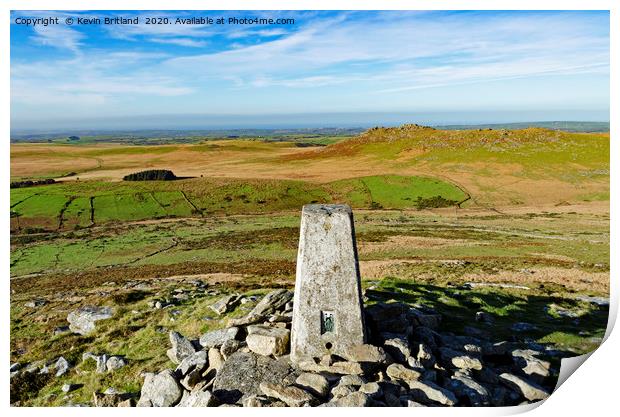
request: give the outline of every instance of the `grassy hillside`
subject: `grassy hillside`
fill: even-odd
[[[392,175],[365,177],[322,184],[288,180],[254,180],[197,178],[175,181],[128,182],[74,181],[51,185],[16,189],[11,190],[12,231],[70,230],[113,221],[129,221],[176,217],[204,216],[214,214],[257,214],[291,210],[296,211],[304,204],[315,202],[345,202],[356,208],[394,208],[437,207],[454,205],[466,199],[468,195],[456,186],[441,180],[423,177],[409,177]]]

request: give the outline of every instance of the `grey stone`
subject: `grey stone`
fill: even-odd
[[[25,303],[24,306],[26,307],[33,308],[37,308],[43,306],[47,304],[47,301],[43,299],[36,299]]]
[[[183,387],[189,391],[191,391],[202,379],[202,374],[199,370],[195,369],[194,369],[189,372],[183,378],[180,382]]]
[[[353,392],[348,395],[337,400],[333,404],[334,406],[343,407],[366,407],[371,405],[371,401],[370,397],[366,394],[358,391],[359,392]]]
[[[140,404],[149,401],[155,407],[167,407],[175,405],[181,399],[183,392],[182,388],[175,378],[173,372],[170,370],[165,370],[157,374],[147,374],[141,390]]]
[[[211,331],[204,334],[200,337],[199,342],[202,347],[209,349],[215,347],[219,348],[228,340],[236,339],[239,332],[239,327],[230,327],[222,329]]]
[[[107,370],[107,364],[108,356],[107,354],[103,354],[99,356],[95,356],[96,364],[96,372],[99,373],[105,373]]]
[[[327,379],[323,376],[319,374],[306,372],[301,374],[294,382],[299,386],[312,394],[317,397],[326,397],[329,392],[329,383]]]
[[[286,354],[288,352],[289,346],[290,330],[275,327],[257,326],[251,326],[254,328],[246,338],[246,342],[250,350],[261,355],[273,355],[278,356]]]
[[[428,346],[423,343],[418,343],[418,351],[416,357],[421,364],[426,367],[432,367],[435,363],[435,358],[431,350]]]
[[[386,371],[387,375],[392,379],[406,381],[419,379],[422,375],[421,371],[410,369],[401,364],[395,363],[388,366]]]
[[[282,308],[293,298],[293,292],[283,289],[275,290],[267,294],[250,312],[247,316],[239,319],[234,319],[229,321],[230,325],[237,326],[253,324],[263,320],[269,315]]]
[[[348,346],[364,344],[366,340],[358,261],[354,234],[353,217],[350,207],[345,205],[319,205],[311,204],[303,207],[302,212],[299,249],[298,253],[291,340],[291,360],[295,363],[308,356],[320,357],[327,353],[342,355]]]
[[[435,402],[444,405],[450,406],[455,405],[458,401],[455,395],[449,390],[442,388],[431,382],[427,381],[407,380],[406,382],[410,389],[410,394],[414,400],[424,403],[430,403]]]
[[[339,384],[333,388],[332,389],[330,393],[332,399],[336,399],[344,397],[358,390],[352,385]]]
[[[376,382],[370,382],[364,384],[360,386],[359,391],[365,394],[374,399],[381,397],[383,393],[380,385]]]
[[[460,398],[467,398],[471,406],[486,406],[490,405],[490,395],[487,389],[478,383],[472,378],[468,376],[452,376],[446,387],[453,392]]]
[[[178,365],[187,357],[193,355],[196,351],[192,343],[179,333],[175,331],[171,331],[169,334],[169,338],[172,346],[167,352],[167,355],[172,362]]]
[[[366,383],[366,380],[362,377],[358,375],[343,375],[339,380],[339,385],[349,385],[358,387]]]
[[[207,364],[207,352],[203,350],[196,352],[190,356],[186,357],[179,365],[176,370],[183,376],[187,375],[191,371],[195,369],[201,372],[206,368]]]
[[[251,353],[235,352],[222,366],[217,373],[213,386],[213,391],[215,395],[219,397],[218,390],[225,393],[232,392],[238,392],[242,395],[246,396],[251,395],[258,395],[262,393],[259,387],[261,382],[269,382],[285,384],[289,384],[293,383],[296,377],[289,365],[285,360],[281,359],[277,360],[264,356]]]
[[[190,392],[185,391],[182,398],[176,407],[213,407],[219,405],[219,401],[217,399],[212,393],[207,390],[197,390]]]
[[[243,399],[242,402],[243,407],[287,407],[287,404],[282,401],[274,399],[274,398],[263,395],[252,395]]]
[[[81,384],[65,383],[63,385],[61,389],[62,391],[67,393],[75,390],[80,388],[82,386]]]
[[[266,395],[281,400],[291,407],[300,407],[316,403],[316,399],[308,392],[298,387],[290,385],[287,386],[276,383],[268,382],[261,382],[260,387],[261,391]]]
[[[58,377],[64,375],[68,372],[70,368],[70,364],[69,363],[64,357],[60,356],[57,360],[54,366],[56,370],[56,372],[55,376]]]
[[[111,356],[106,362],[106,367],[108,371],[114,371],[120,369],[128,364],[127,363],[126,361],[123,357],[119,356]]]
[[[503,373],[499,375],[500,381],[509,388],[513,389],[523,395],[526,399],[531,401],[542,400],[546,398],[550,395],[548,391],[542,387],[530,381],[528,381],[515,375],[507,373]]]
[[[70,324],[69,327],[72,332],[83,335],[87,335],[95,330],[95,321],[104,320],[113,317],[114,312],[112,308],[108,307],[84,306],[68,314],[67,320]]]
[[[365,362],[383,364],[388,364],[390,361],[388,356],[383,348],[368,344],[361,344],[359,345],[351,345],[346,347],[342,355],[343,358],[353,362]]]
[[[240,341],[232,339],[228,339],[220,348],[220,352],[225,361],[226,360],[231,356],[231,355],[237,351],[242,347],[242,343]]]
[[[21,368],[21,364],[17,363],[12,363],[10,366],[10,372],[14,372],[19,370]]]
[[[454,350],[446,347],[443,347],[439,349],[442,359],[446,362],[457,368],[463,369],[467,369],[482,370],[482,363],[479,359]]]
[[[224,314],[232,310],[240,302],[241,296],[237,294],[233,294],[224,297],[219,300],[210,306],[213,311],[220,315]]]
[[[517,367],[519,367],[526,375],[536,377],[540,379],[548,377],[550,374],[550,368],[551,364],[548,362],[540,359],[534,356],[541,353],[528,349],[524,349],[522,350],[518,349],[512,351],[513,361]]]
[[[596,304],[599,306],[609,306],[610,302],[610,299],[605,297],[582,296],[578,296],[574,299],[581,301]]]
[[[430,314],[426,313],[414,308],[408,310],[408,315],[412,317],[415,322],[417,322],[417,325],[426,327],[432,329],[436,329],[440,326],[442,318],[441,314]]]
[[[312,372],[325,372],[334,374],[351,375],[360,375],[365,373],[368,369],[363,363],[347,361],[334,362],[330,364],[318,363],[314,360],[310,358],[303,359],[300,359],[296,365],[300,370]]]
[[[220,370],[224,363],[224,359],[221,354],[219,350],[220,349],[212,348],[208,350],[208,357],[209,369],[210,369]]]
[[[384,341],[384,349],[396,362],[405,363],[411,355],[409,345],[406,339],[398,338],[392,338]]]

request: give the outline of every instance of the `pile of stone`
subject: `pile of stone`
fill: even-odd
[[[427,309],[414,308],[404,303],[378,303],[364,309],[368,343],[348,346],[344,352],[296,361],[290,359],[290,335],[293,307],[293,292],[282,289],[267,294],[247,316],[229,321],[229,327],[205,333],[197,340],[190,340],[175,331],[170,333],[171,346],[167,353],[176,368],[146,374],[137,406],[292,406],[510,406],[542,400],[550,394],[554,371],[548,362],[540,358],[542,351],[508,342],[495,343],[481,337],[460,336],[440,331],[441,315]],[[232,298],[226,296],[218,306],[226,305]]]

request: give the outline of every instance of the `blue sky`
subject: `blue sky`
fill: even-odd
[[[13,130],[85,128],[183,128],[234,127],[321,124],[321,115],[325,115],[326,125],[379,124],[393,120],[428,123],[478,123],[544,120],[609,120],[609,12],[541,12],[511,11],[446,12],[442,11],[326,12],[179,11],[29,12],[14,11],[11,20],[11,117]],[[146,16],[175,17],[209,16],[295,18],[295,25],[145,25]],[[87,25],[27,26],[15,24],[16,17],[45,17],[49,16],[70,17],[140,16],[141,25]]]

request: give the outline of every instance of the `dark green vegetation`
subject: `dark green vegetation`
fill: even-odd
[[[303,204],[312,203],[341,202],[350,204],[356,208],[383,208],[398,209],[412,207],[443,207],[465,200],[468,196],[460,188],[447,182],[431,178],[397,176],[393,175],[368,177],[318,184],[288,180],[243,180],[200,178],[170,182],[160,181],[117,183],[89,181],[85,182],[72,181],[50,186],[11,190],[12,230],[24,233],[57,230],[71,230],[108,222],[127,221],[222,214],[257,214],[299,209]]]
[[[11,182],[10,187],[11,189],[16,188],[23,188],[41,185],[45,185],[54,184],[56,181],[53,179],[46,179],[42,180],[38,180],[32,181],[33,180],[21,181],[17,181]]]
[[[123,178],[124,181],[169,181],[177,179],[173,172],[169,170],[146,170],[126,175]]]

